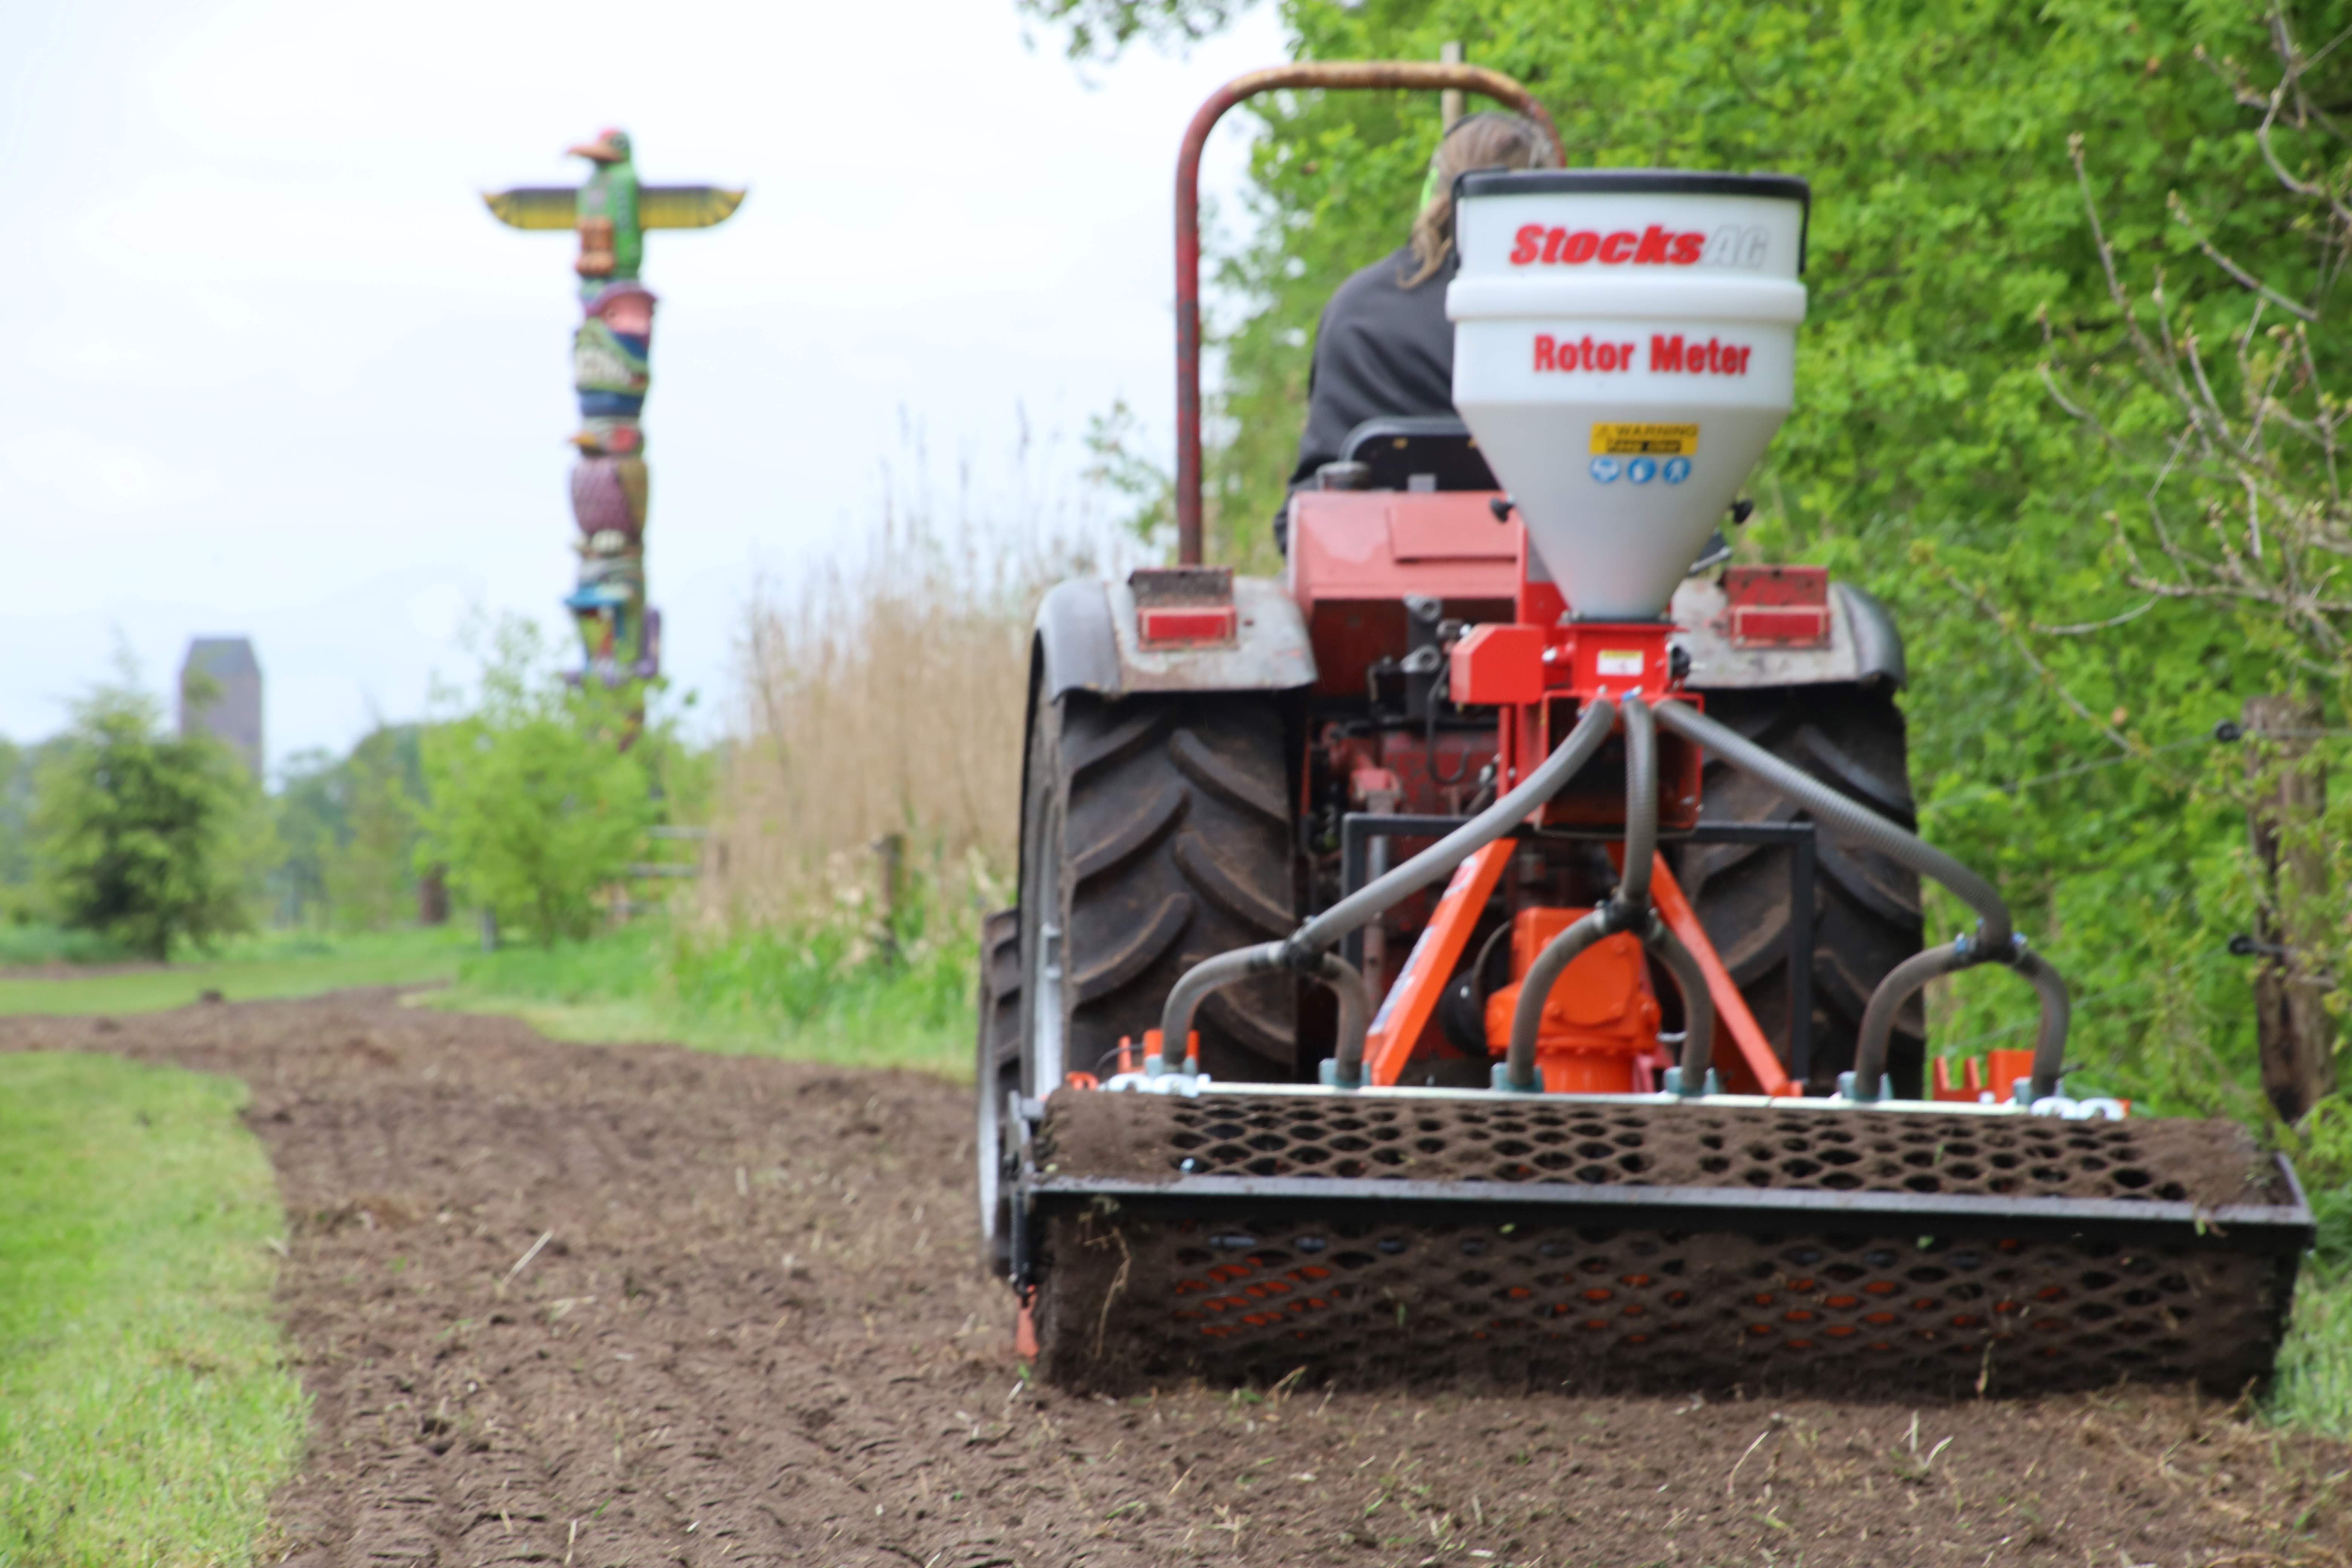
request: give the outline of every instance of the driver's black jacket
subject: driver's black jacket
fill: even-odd
[[[1445,289],[1456,274],[1459,260],[1452,253],[1437,271],[1413,288],[1403,286],[1420,265],[1408,247],[1356,272],[1335,292],[1322,314],[1313,348],[1307,418],[1290,488],[1310,483],[1320,465],[1338,459],[1349,431],[1375,417],[1450,416],[1453,331],[1444,309]],[[1276,521],[1277,541],[1285,544],[1286,508]]]

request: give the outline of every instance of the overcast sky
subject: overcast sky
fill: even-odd
[[[571,581],[569,335],[577,317],[569,236],[504,229],[476,194],[512,184],[576,183],[584,166],[561,151],[610,123],[631,132],[645,180],[749,184],[750,199],[724,228],[649,236],[645,280],[662,296],[646,426],[655,483],[647,563],[674,677],[719,700],[745,594],[871,531],[886,462],[903,461],[902,413],[924,431],[940,473],[968,456],[986,486],[1007,484],[1018,409],[1073,443],[1087,415],[1124,395],[1164,447],[1171,408],[1171,168],[1191,109],[1228,75],[1282,58],[1281,35],[1264,9],[1184,61],[1150,53],[1081,75],[1048,37],[1027,47],[1011,0],[903,0],[898,5],[566,4],[423,0],[371,7],[294,0],[11,0],[0,84],[0,522],[8,577],[0,612],[0,734],[47,735],[128,642],[150,687],[165,689],[190,635],[249,634],[264,666],[271,761],[421,711],[431,673],[464,673],[455,633],[469,606],[527,611],[552,626]],[[1211,152],[1212,191],[1238,191],[1248,121],[1230,118]]]

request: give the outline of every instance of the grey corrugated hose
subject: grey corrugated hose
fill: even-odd
[[[1325,949],[1406,897],[1450,874],[1468,855],[1508,833],[1568,783],[1601,747],[1614,726],[1618,710],[1613,700],[1601,697],[1586,708],[1570,734],[1527,779],[1459,829],[1303,923],[1286,945],[1297,953]]]
[[[1660,724],[1760,779],[1811,812],[1816,819],[1915,871],[1940,882],[1976,911],[1981,921],[1979,936],[1989,949],[2006,951],[2014,928],[2009,910],[1990,883],[1960,862],[1718,722],[1678,701],[1660,703],[1655,711]]]
[[[1510,832],[1570,781],[1606,740],[1616,721],[1617,704],[1603,697],[1588,705],[1568,737],[1520,784],[1461,828],[1307,921],[1286,942],[1257,944],[1205,959],[1181,976],[1163,1006],[1162,1042],[1184,1042],[1200,1002],[1213,991],[1251,975],[1279,967],[1297,968],[1331,986],[1340,998],[1340,1032],[1332,1066],[1338,1083],[1346,1088],[1361,1084],[1367,1002],[1360,974],[1325,950],[1398,901],[1451,873],[1470,854]]]
[[[1657,709],[1658,722],[1777,789],[1824,824],[1951,890],[1979,915],[1978,932],[1906,960],[1885,976],[1869,999],[1857,1047],[1852,1094],[1861,1100],[1877,1100],[1895,1018],[1907,998],[1931,979],[1987,961],[2008,963],[2036,986],[2042,1009],[2032,1088],[2036,1098],[2056,1093],[2072,1007],[2064,982],[2051,964],[2017,938],[2009,910],[1990,883],[1960,862],[1723,725],[1678,702],[1668,701]]]

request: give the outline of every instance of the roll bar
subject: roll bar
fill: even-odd
[[[1256,94],[1286,89],[1444,90],[1473,91],[1512,107],[1536,124],[1552,145],[1556,163],[1563,162],[1559,134],[1549,113],[1526,87],[1500,72],[1460,63],[1408,61],[1303,62],[1246,73],[1227,82],[1198,109],[1184,134],[1176,175],[1177,451],[1176,498],[1179,563],[1189,565],[1202,564],[1203,542],[1200,287],[1199,165],[1209,132],[1228,110]]]

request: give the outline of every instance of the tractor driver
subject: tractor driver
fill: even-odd
[[[1310,484],[1321,465],[1337,460],[1347,435],[1368,418],[1452,415],[1453,329],[1445,312],[1445,290],[1459,267],[1454,245],[1453,188],[1458,174],[1476,170],[1549,167],[1551,146],[1526,119],[1508,112],[1488,111],[1465,117],[1447,129],[1432,158],[1420,208],[1406,246],[1353,274],[1330,298],[1318,327],[1310,371],[1307,416],[1289,489]],[[1286,550],[1286,506],[1275,521],[1277,544]]]

